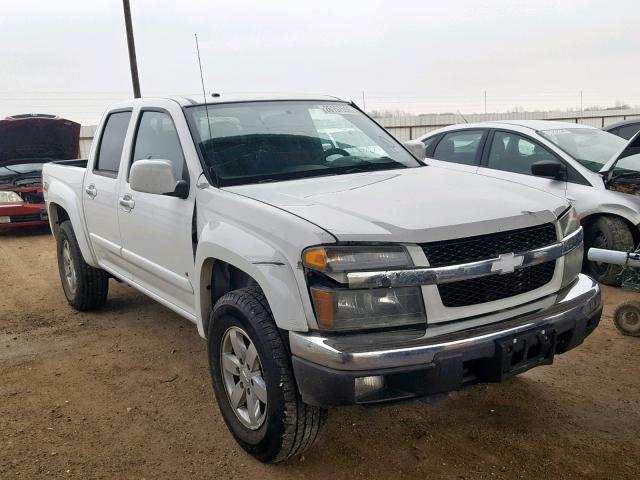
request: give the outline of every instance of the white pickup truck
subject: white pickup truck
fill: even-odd
[[[498,382],[539,365],[552,363],[554,357],[580,344],[597,326],[602,310],[599,286],[581,273],[583,233],[572,207],[562,198],[511,182],[427,166],[353,104],[331,98],[220,98],[203,104],[186,98],[137,100],[113,106],[101,120],[88,162],[46,164],[43,172],[46,203],[57,246],[62,287],[70,305],[79,310],[95,309],[106,302],[110,277],[125,282],[196,324],[199,334],[208,340],[210,370],[217,402],[228,427],[241,446],[262,461],[282,461],[311,447],[325,420],[327,406],[367,404],[438,395],[479,382]],[[343,128],[350,143],[335,140]]]

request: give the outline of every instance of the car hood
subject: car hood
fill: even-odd
[[[640,154],[640,131],[637,134],[633,136],[623,148],[617,153],[603,166],[599,172],[604,175],[608,174],[614,168],[618,161],[624,158],[634,155]]]
[[[433,166],[419,168],[321,177],[298,180],[228,187],[227,190],[272,205],[312,222],[333,234],[339,241],[370,241],[421,242],[458,238],[526,227],[554,221],[569,205],[564,199],[533,188],[512,182],[479,176],[471,173],[457,172]]]
[[[0,167],[22,163],[34,163],[41,161],[72,159],[77,158],[79,154],[79,141],[80,127],[78,123],[55,116],[21,115],[0,120]]]

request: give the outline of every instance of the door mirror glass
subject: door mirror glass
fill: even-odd
[[[425,144],[421,141],[417,140],[411,140],[403,143],[404,146],[417,158],[421,160],[426,157],[426,148]]]
[[[567,175],[567,171],[565,165],[559,161],[555,160],[542,160],[537,162],[536,162],[531,165],[531,173],[536,176],[552,178],[558,180],[566,180]]]
[[[156,159],[152,160],[138,160],[131,166],[130,175],[130,186],[132,190],[140,192],[155,194],[165,194],[174,195],[178,186],[178,182],[176,178],[173,164],[168,160],[161,160]]]

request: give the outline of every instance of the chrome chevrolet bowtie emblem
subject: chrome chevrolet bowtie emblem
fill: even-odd
[[[502,274],[513,273],[515,269],[523,264],[524,257],[521,255],[516,256],[514,253],[508,253],[499,255],[498,259],[494,261],[491,268],[491,272],[496,272]]]

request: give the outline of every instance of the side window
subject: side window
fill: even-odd
[[[110,114],[106,121],[100,142],[96,162],[93,170],[99,173],[102,172],[110,175],[117,176],[119,168],[126,134],[131,116],[131,112],[118,112]]]
[[[422,143],[424,143],[426,149],[430,149],[429,148],[438,137],[438,135],[435,135],[433,136],[422,140]]]
[[[168,160],[172,162],[177,179],[189,180],[183,153],[176,129],[172,120],[169,114],[163,112],[153,111],[143,111],[137,129],[132,160],[132,164],[138,160],[145,159],[157,159]]]
[[[496,131],[494,134],[488,159],[487,167],[491,168],[515,173],[531,175],[531,165],[536,162],[543,160],[554,160],[557,158],[543,147],[519,135],[511,133]]]
[[[436,147],[432,158],[436,159],[466,165],[475,165],[478,151],[483,135],[483,131],[478,130],[472,131],[462,131],[447,133],[441,140]]]
[[[624,126],[619,128],[618,131],[617,135],[627,140],[630,140],[639,130],[640,132],[640,123],[636,124],[633,124]]]

